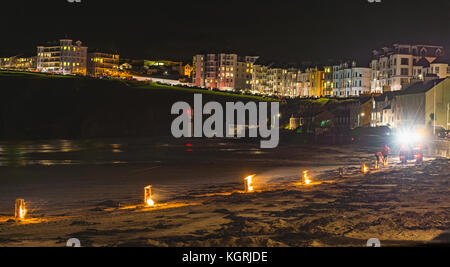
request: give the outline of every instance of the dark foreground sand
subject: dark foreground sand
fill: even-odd
[[[297,167],[274,167],[260,176],[255,177],[257,191],[250,194],[242,193],[243,186],[238,177],[236,181],[224,180],[193,186],[179,184],[176,191],[158,191],[155,197],[160,204],[155,208],[142,208],[140,198],[132,194],[129,199],[114,199],[98,202],[90,201],[68,204],[52,213],[44,208],[31,211],[29,219],[21,223],[13,222],[6,211],[0,214],[0,246],[64,246],[68,238],[78,238],[84,246],[265,246],[364,246],[369,238],[379,238],[384,246],[413,246],[427,244],[435,239],[448,240],[445,233],[450,227],[450,189],[449,184],[450,172],[448,159],[430,159],[422,166],[402,166],[395,162],[388,168],[362,175],[357,166],[359,160],[365,160],[361,153],[353,162],[344,179],[338,176],[337,169],[338,161],[313,167],[314,184],[307,186],[299,184],[300,176]],[[212,172],[212,176],[218,175],[217,169],[205,167],[204,172]],[[365,154],[368,160],[371,154]]]

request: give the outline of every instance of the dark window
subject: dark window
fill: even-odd
[[[407,58],[402,58],[401,61],[401,65],[409,65],[409,59]]]

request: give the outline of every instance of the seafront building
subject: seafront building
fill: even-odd
[[[119,65],[120,57],[118,54],[114,54],[98,52],[88,53],[88,74],[95,77],[120,77],[119,69]]]
[[[4,58],[0,58],[0,69],[7,69],[25,71],[35,71],[37,66],[37,57],[23,57],[13,56],[15,57]]]
[[[49,72],[63,74],[70,74],[87,75],[87,53],[88,47],[83,46],[81,41],[74,42],[68,39],[63,39],[53,46],[41,46],[37,47],[37,70],[41,72]]]
[[[371,63],[371,91],[375,93],[380,93],[392,91],[398,91],[409,86],[414,79],[419,79],[423,80],[427,74],[438,74],[440,79],[447,77],[449,72],[448,68],[448,64],[443,63],[440,58],[445,55],[443,46],[427,45],[415,45],[395,44],[391,47],[385,47],[373,51],[373,59]],[[434,66],[430,69],[431,65],[435,62]]]
[[[253,67],[258,57],[250,56],[241,57],[236,54],[200,54],[193,57],[193,70],[192,75],[193,83],[195,86],[226,91],[240,90],[249,91],[251,90],[251,86]]]
[[[358,67],[356,61],[346,62],[332,67],[333,85],[333,96],[340,97],[352,97],[359,96],[365,93],[370,93],[371,89],[370,84],[370,69],[363,67]]]

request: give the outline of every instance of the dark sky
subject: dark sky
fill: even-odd
[[[259,55],[265,62],[274,61],[280,63],[299,63],[305,61],[311,61],[318,64],[325,64],[331,60],[359,59],[361,64],[368,63],[373,49],[396,43],[421,43],[442,45],[450,50],[450,0],[382,0],[382,3],[370,3],[366,0],[280,0],[276,1],[232,0],[193,0],[189,1],[135,0],[112,1],[100,0],[81,0],[82,4],[70,3],[66,0],[43,1],[39,0],[0,1],[1,20],[0,56],[9,56],[23,52],[35,53],[35,46],[66,37],[76,40],[80,39],[91,48],[104,48],[108,50],[116,50],[124,57],[154,59],[190,60],[193,54],[201,52],[233,52],[243,55]]]

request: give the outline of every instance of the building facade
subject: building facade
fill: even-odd
[[[324,71],[316,67],[313,68],[308,68],[303,72],[299,73],[299,79],[298,83],[299,89],[299,96],[304,97],[324,97],[324,81],[325,75]]]
[[[355,61],[352,62],[348,62],[333,66],[332,68],[333,84],[333,96],[340,97],[344,97],[359,96],[365,93],[370,92],[370,68],[358,67]]]
[[[444,79],[437,79],[424,82],[418,82],[405,89],[399,94],[395,96],[392,102],[392,111],[393,121],[392,126],[398,128],[425,127],[431,131],[436,127],[442,127],[449,130],[449,123],[450,95],[450,78]]]
[[[119,70],[119,66],[120,56],[116,54],[112,54],[99,52],[88,53],[88,74],[95,77],[119,77],[120,75]]]
[[[40,45],[37,49],[37,70],[41,72],[49,72],[63,74],[72,74],[87,75],[87,47],[83,46],[81,40],[75,43],[71,40],[64,40],[60,40],[58,45],[45,47]]]
[[[8,69],[26,71],[35,71],[37,67],[37,57],[11,57],[9,58],[0,58],[0,68],[4,69]]]
[[[420,45],[409,45],[395,44],[391,47],[385,47],[379,50],[373,51],[373,59],[371,63],[371,91],[375,93],[382,93],[388,91],[398,91],[409,86],[411,84],[411,80],[417,77],[423,76],[423,73],[418,73],[417,67],[424,68],[428,68],[427,65],[433,62],[438,58],[444,55],[444,49],[442,46]]]
[[[251,90],[254,94],[255,93],[263,95],[274,95],[274,93],[272,89],[269,85],[269,67],[261,65],[255,64],[254,63],[252,73]]]
[[[250,56],[241,57],[235,54],[200,54],[193,57],[193,84],[196,86],[213,89],[217,89],[225,91],[231,91],[235,90],[250,91],[252,88],[251,84],[253,72],[253,66],[258,58]]]

